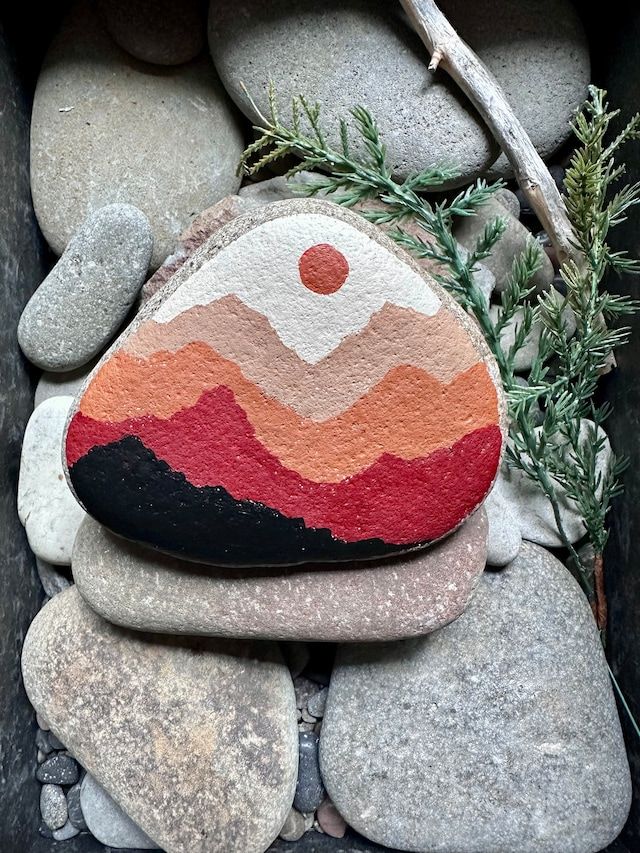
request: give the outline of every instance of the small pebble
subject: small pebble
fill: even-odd
[[[81,783],[77,783],[67,791],[67,805],[69,821],[79,830],[87,829],[87,825],[84,819],[82,810],[80,793],[81,791]]]
[[[520,206],[520,201],[515,193],[506,188],[497,191],[494,197],[510,214],[519,220],[521,211]]]
[[[306,707],[301,710],[301,715],[302,721],[313,724],[315,724],[316,720],[315,716],[311,715],[308,711]]]
[[[327,798],[319,806],[316,813],[316,819],[320,827],[326,834],[336,838],[343,838],[347,829],[347,825],[344,819],[340,814],[331,800]]]
[[[63,841],[71,839],[79,834],[79,830],[68,820],[63,827],[53,832],[53,839],[57,841]]]
[[[299,759],[298,778],[293,805],[298,811],[306,813],[314,812],[326,795],[320,772],[318,756],[318,737],[315,733],[302,731],[299,735]]]
[[[36,714],[36,720],[38,727],[44,731],[49,731],[50,728],[48,723],[44,717],[37,713]]]
[[[325,712],[326,704],[328,693],[328,687],[324,687],[309,699],[307,709],[309,713],[318,719],[323,717]]]
[[[296,700],[296,707],[302,710],[306,707],[311,696],[318,692],[319,687],[317,683],[304,676],[299,676],[294,679],[294,685]]]
[[[49,839],[53,839],[53,833],[49,828],[44,821],[41,821],[39,828],[39,834],[43,837]]]
[[[53,597],[71,585],[71,582],[59,568],[36,556],[36,565],[39,578],[45,593],[49,599]]]
[[[45,762],[38,767],[36,774],[36,778],[43,783],[50,783],[60,785],[73,785],[78,781],[79,777],[78,765],[72,757],[63,753],[55,753],[47,758]]]
[[[58,784],[44,784],[41,789],[40,796],[40,809],[43,821],[52,831],[57,830],[63,827],[67,821],[68,815],[66,798],[63,790]]]
[[[300,732],[313,732],[315,725],[314,723],[310,723],[303,720],[298,724],[298,728]]]
[[[38,764],[42,764],[46,759],[47,758],[47,754],[42,751],[43,750],[38,749],[37,754],[37,762]]]
[[[306,825],[305,816],[296,810],[292,808],[278,836],[286,841],[298,841],[306,831]]]
[[[49,740],[48,733],[40,729],[36,734],[36,745],[39,751],[47,755],[53,750]]]

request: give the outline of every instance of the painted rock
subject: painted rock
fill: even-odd
[[[69,482],[88,513],[116,533],[187,558],[222,565],[277,565],[377,557],[421,547],[452,531],[482,502],[494,479],[501,458],[504,407],[494,362],[473,322],[413,260],[361,217],[324,200],[295,200],[276,203],[236,219],[206,242],[145,308],[96,369],[70,417],[65,441]]]

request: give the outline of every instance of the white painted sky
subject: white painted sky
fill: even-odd
[[[247,232],[207,262],[162,304],[154,318],[158,323],[167,322],[192,306],[208,304],[226,295],[234,294],[248,306],[266,316],[284,344],[309,363],[315,364],[336,348],[347,335],[360,331],[386,302],[413,309],[428,316],[435,314],[440,306],[440,300],[423,278],[395,255],[351,225],[323,214],[302,213],[271,220]],[[345,256],[349,265],[349,274],[343,286],[333,294],[323,295],[312,292],[300,282],[298,259],[310,246],[328,242]]]

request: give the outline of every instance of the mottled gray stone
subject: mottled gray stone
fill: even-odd
[[[36,774],[36,778],[43,783],[49,783],[57,785],[73,785],[78,781],[79,775],[77,762],[69,755],[61,752],[56,752],[49,756],[38,768]]]
[[[123,848],[156,849],[157,845],[123,810],[96,780],[87,772],[82,783],[80,797],[82,812],[88,829],[97,840],[110,847]]]
[[[52,565],[36,556],[36,565],[38,574],[44,590],[47,596],[51,598],[71,585],[71,581],[63,574],[58,569],[59,567]]]
[[[486,521],[482,509],[450,536],[425,550],[393,559],[316,567],[223,568],[181,561],[118,538],[88,516],[77,538],[73,556],[73,573],[78,589],[93,609],[112,622],[140,630],[220,636],[331,641],[394,639],[430,632],[457,617],[465,608],[485,564]]]
[[[81,795],[81,783],[77,783],[71,787],[67,793],[67,805],[69,821],[79,830],[85,830],[87,826],[82,810]]]
[[[34,620],[25,641],[22,660],[25,688],[35,708],[46,715],[53,731],[118,804],[161,848],[201,853],[223,850],[233,853],[262,853],[277,835],[292,805],[297,769],[297,735],[293,683],[275,645],[182,638],[156,638],[119,629],[99,617],[82,600],[74,587],[53,598]]]
[[[514,257],[522,253],[528,243],[537,244],[534,237],[500,202],[493,198],[477,209],[475,216],[459,217],[454,223],[454,236],[468,251],[474,251],[477,239],[484,233],[485,225],[499,217],[507,222],[506,230],[493,248],[491,253],[482,263],[494,274],[496,290],[501,293],[506,287],[511,273]],[[541,249],[541,267],[532,278],[531,283],[539,293],[548,290],[551,286],[554,276],[553,264]]]
[[[71,553],[77,530],[85,514],[67,484],[62,465],[62,445],[64,429],[68,413],[73,401],[73,397],[55,397],[44,402],[33,412],[25,432],[20,463],[20,472],[18,488],[18,514],[26,530],[29,544],[36,555],[47,562],[57,565],[68,565],[71,561]]]
[[[631,796],[629,770],[604,655],[589,606],[572,576],[556,558],[537,546],[525,542],[518,558],[500,573],[485,573],[470,608],[457,621],[428,637],[399,644],[342,646],[338,652],[320,743],[322,776],[332,801],[350,825],[378,843],[407,850],[467,853],[596,853],[616,837],[627,816]]]
[[[91,213],[70,241],[61,258],[31,298],[22,315],[18,328],[18,339],[23,352],[36,365],[46,370],[69,371],[87,364],[110,340],[127,315],[146,276],[153,245],[153,238],[148,220],[141,211],[131,205],[110,204]]]
[[[68,817],[65,793],[60,785],[47,783],[42,785],[40,796],[40,809],[43,821],[52,831],[62,828],[66,822]]]
[[[177,65],[195,58],[202,50],[206,42],[206,17],[201,0],[101,0],[100,7],[110,34],[121,47],[137,59],[161,65]]]
[[[318,756],[318,735],[312,732],[300,732],[299,737],[299,754],[298,777],[295,795],[293,803],[295,809],[303,813],[313,813],[325,797],[325,791],[320,772]]]
[[[178,236],[196,214],[237,189],[240,181],[234,172],[243,147],[242,134],[207,55],[177,67],[162,69],[132,59],[115,44],[103,26],[92,3],[84,0],[74,6],[51,44],[38,79],[32,118],[31,181],[35,208],[44,236],[59,255],[87,216],[108,203],[130,203],[141,209],[150,221],[154,236],[153,267],[157,267],[171,252]]]
[[[67,396],[76,397],[96,362],[95,358],[88,363],[75,370],[66,372],[43,372],[37,383],[34,400],[34,408],[47,399],[57,396]]]
[[[283,116],[287,116],[291,97],[301,93],[321,103],[330,142],[337,144],[338,118],[347,118],[353,105],[366,104],[377,120],[395,171],[401,178],[434,162],[461,167],[460,184],[487,169],[500,152],[473,108],[445,72],[426,73],[426,49],[399,14],[399,8],[382,0],[352,0],[327,2],[275,0],[267,4],[258,0],[243,0],[233,5],[213,0],[210,7],[209,46],[227,90],[249,118],[258,119],[239,83],[244,83],[261,110],[266,111],[268,81],[273,80]],[[590,74],[588,48],[583,28],[572,5],[564,0],[544,0],[534,5],[514,0],[480,0],[471,4],[462,0],[445,0],[440,6],[459,32],[489,66],[543,157],[552,153],[570,134],[569,121],[585,96]]]
[[[7,18],[21,9],[31,22],[34,9],[4,4],[0,26],[0,167],[2,189],[0,196],[0,485],[0,680],[2,684],[0,703],[0,753],[3,770],[0,815],[0,849],[9,853],[38,845],[39,786],[34,777],[34,732],[33,712],[25,698],[19,673],[18,646],[41,602],[43,593],[24,531],[16,514],[16,495],[21,444],[26,423],[32,410],[32,386],[27,364],[18,347],[16,329],[21,312],[34,289],[46,274],[46,249],[32,210],[29,183],[29,132],[30,106],[27,86],[22,86],[3,24]],[[25,42],[31,59],[37,58],[37,34],[25,27]],[[39,9],[39,22],[44,21]]]
[[[310,697],[307,706],[309,713],[316,718],[322,718],[324,714],[328,693],[328,688],[324,687]]]
[[[518,196],[513,192],[506,188],[502,188],[495,193],[495,198],[514,218],[519,219],[521,212],[521,206]]]

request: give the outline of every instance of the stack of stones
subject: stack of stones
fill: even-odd
[[[32,188],[41,228],[60,259],[26,306],[17,334],[24,354],[43,371],[23,445],[18,507],[49,600],[30,628],[23,650],[24,683],[39,718],[37,742],[43,833],[61,841],[88,830],[110,848],[162,849],[171,853],[255,853],[296,848],[305,833],[352,837],[355,850],[596,852],[617,836],[631,801],[629,773],[605,661],[589,608],[565,567],[540,545],[557,545],[541,494],[504,467],[505,405],[495,365],[474,322],[435,284],[430,263],[413,261],[377,227],[326,200],[302,201],[281,177],[240,188],[234,167],[243,146],[242,124],[202,48],[205,43],[199,2],[74,5],[44,63],[34,103]],[[381,3],[342,3],[329,11],[310,4],[243,2],[232,10],[212,2],[208,43],[224,88],[251,118],[236,84],[240,78],[261,98],[276,55],[280,91],[289,92],[310,40],[318,44],[297,87],[316,93],[342,114],[356,101],[368,101],[398,148],[391,151],[400,176],[433,160],[453,138],[465,181],[507,169],[479,122],[443,82],[428,86],[429,111],[406,100],[425,71],[411,31]],[[563,141],[568,114],[581,100],[589,68],[582,34],[571,8],[554,3],[555,31],[573,50],[559,56],[540,15],[513,1],[509,13],[487,0],[457,24],[511,85],[509,94],[545,155]],[[496,252],[477,273],[488,301],[504,288],[513,256],[531,239],[515,195],[506,191],[455,232],[466,249],[496,212],[509,223]],[[536,96],[550,105],[543,123],[517,87],[529,57],[493,43],[487,25],[531,34],[545,72],[564,82],[550,94],[548,78]],[[361,88],[348,94],[325,72],[323,45],[346,39],[338,76]],[[367,36],[375,63],[362,69],[352,50],[353,33]],[[552,251],[535,279],[541,292],[554,286]],[[535,329],[520,366],[524,372],[536,353]],[[574,542],[584,534],[575,517]]]

